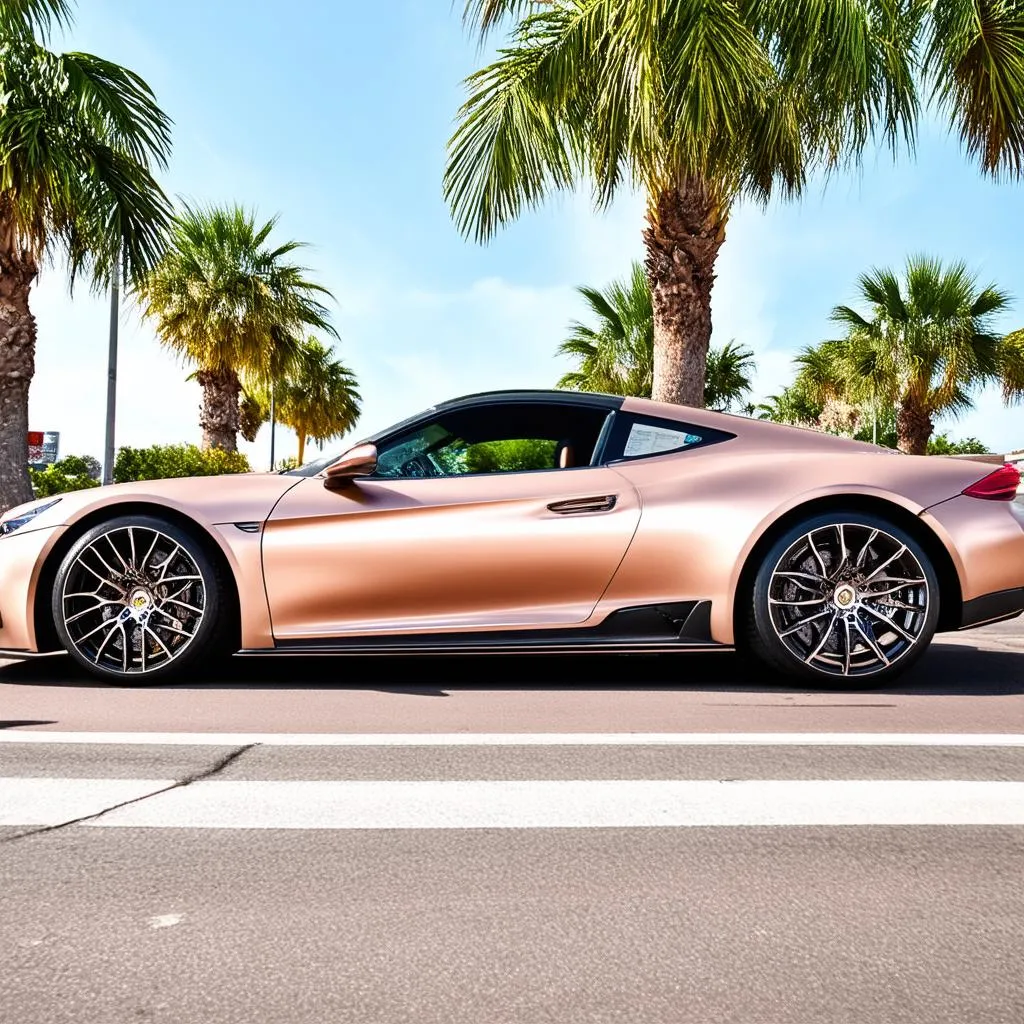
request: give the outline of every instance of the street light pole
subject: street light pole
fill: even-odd
[[[275,390],[273,380],[270,385],[270,471],[274,473],[275,467],[275,445],[276,423]]]
[[[116,405],[117,363],[120,293],[118,269],[115,269],[111,287],[110,319],[109,332],[106,410],[105,440],[102,483],[106,485],[113,482]]]

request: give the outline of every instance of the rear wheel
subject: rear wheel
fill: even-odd
[[[824,685],[879,684],[906,670],[924,652],[934,635],[939,611],[938,578],[924,550],[905,530],[880,517],[856,512],[834,512],[813,517],[785,532],[767,553],[755,578],[752,613],[748,622],[748,642],[752,652],[776,670]]]
[[[52,599],[52,611],[60,640],[73,659],[94,675],[126,685],[143,685],[176,677],[199,660],[220,651],[223,639],[222,579],[217,567],[196,538],[176,525],[154,517],[127,516],[98,525],[82,536],[66,555],[59,569]]]

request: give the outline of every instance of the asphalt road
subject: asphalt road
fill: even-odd
[[[1019,621],[945,640],[896,688],[830,693],[762,686],[731,654],[697,659],[391,660],[238,662],[236,676],[177,687],[123,690],[94,685],[58,660],[0,667],[0,1021],[22,1024],[117,1024],[121,1022],[335,1024],[534,1024],[736,1022],[743,1024],[1021,1022],[1024,1013],[1024,627]]]

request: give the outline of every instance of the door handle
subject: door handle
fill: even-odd
[[[554,502],[547,505],[549,511],[563,515],[611,511],[615,506],[617,499],[616,494],[590,497],[567,499]]]

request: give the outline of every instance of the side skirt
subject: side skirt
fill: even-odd
[[[241,650],[239,654],[245,656],[285,655],[458,654],[556,654],[653,653],[728,650],[732,648],[712,641],[710,633],[710,601],[693,601],[618,609],[596,626],[541,629],[377,635],[278,641],[274,648]]]

